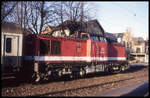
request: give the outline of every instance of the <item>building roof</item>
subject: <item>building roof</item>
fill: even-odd
[[[92,31],[92,30],[94,31],[92,32],[96,34],[103,33],[104,35],[105,32],[103,28],[99,22],[95,19],[96,20],[93,20],[85,22],[85,23],[90,30],[89,31],[90,34]],[[93,28],[93,27],[97,27],[99,30],[93,30]],[[93,24],[93,26],[91,25]],[[87,32],[88,32],[88,31],[87,30]]]
[[[32,33],[31,32],[29,29],[20,28],[22,27],[18,24],[11,22],[2,22],[1,24],[2,32],[9,33],[23,34],[27,35]]]
[[[104,34],[104,32],[105,32],[103,28],[97,20],[92,20],[85,22],[78,22],[80,21],[74,22],[75,21],[65,20],[67,21],[63,22],[64,23],[59,25],[54,29],[58,28],[62,28],[63,25],[65,29],[66,27],[70,29],[69,30],[72,32],[70,33],[74,33],[78,31],[81,32],[91,33],[98,34]]]
[[[123,33],[115,33],[115,36],[118,38],[122,38],[123,37]]]
[[[116,34],[105,32],[105,36],[108,38],[115,39],[116,40],[117,39],[115,35]]]
[[[19,33],[17,34],[21,33],[20,34],[22,33],[22,29],[21,28],[18,24],[11,22],[2,22],[1,24],[2,32],[6,32],[9,33],[7,32],[12,33]]]

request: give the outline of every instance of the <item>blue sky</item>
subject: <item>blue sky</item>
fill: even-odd
[[[90,5],[91,3],[93,7],[93,11],[90,12],[91,16],[92,14],[96,17],[94,18],[97,19],[103,27],[106,32],[114,33],[118,33],[125,32],[127,28],[131,28],[131,35],[134,37],[143,37],[144,39],[148,38],[149,32],[149,16],[148,18],[149,12],[149,3],[147,2],[114,2],[110,2],[106,1],[108,2],[90,2]]]

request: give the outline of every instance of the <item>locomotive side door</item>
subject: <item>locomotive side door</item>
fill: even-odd
[[[13,68],[19,65],[19,57],[18,57],[19,55],[19,42],[20,44],[19,40],[19,36],[15,35],[8,35],[4,34],[4,40],[3,49],[4,47],[3,54],[3,68],[7,68],[5,69],[9,70],[9,68],[11,72],[13,70],[10,68]],[[21,50],[23,48],[21,47],[20,47]]]

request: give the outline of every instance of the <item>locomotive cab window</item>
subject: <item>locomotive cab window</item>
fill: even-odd
[[[7,38],[6,41],[6,51],[7,53],[11,53],[12,45],[12,39],[11,38]]]
[[[98,37],[96,36],[91,36],[91,40],[98,41],[99,41]]]
[[[81,38],[85,40],[88,40],[89,39],[88,34],[82,34]]]
[[[43,55],[51,53],[50,52],[50,41],[48,40],[40,40],[40,55]]]
[[[62,54],[61,53],[61,43],[58,41],[51,41],[51,54],[56,55]]]
[[[99,37],[100,41],[103,42],[107,42],[105,37]]]

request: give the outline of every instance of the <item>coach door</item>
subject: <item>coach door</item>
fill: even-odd
[[[8,67],[11,68],[17,66],[18,66],[19,62],[18,60],[19,58],[18,59],[19,47],[19,36],[13,35],[4,35],[4,51],[3,52],[4,56],[3,54],[4,58],[4,67]]]

